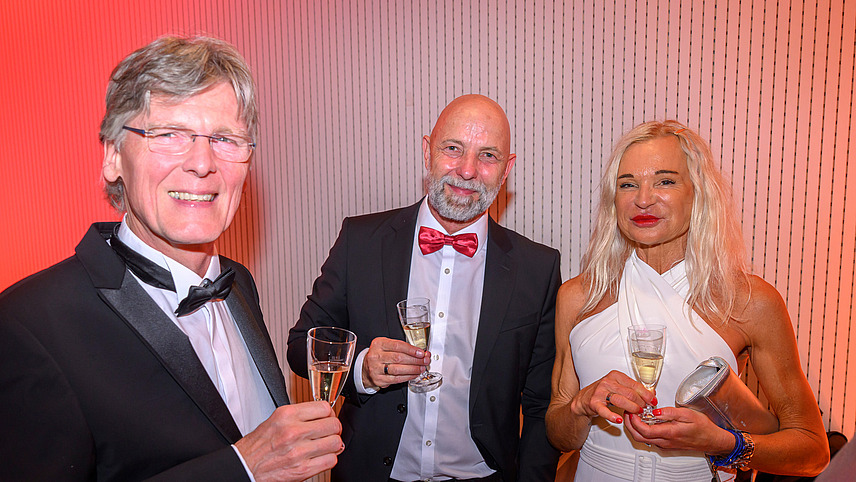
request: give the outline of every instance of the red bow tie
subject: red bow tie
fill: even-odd
[[[449,236],[444,234],[437,230],[422,226],[424,227],[420,227],[418,239],[420,249],[424,256],[439,250],[445,245],[450,245],[458,252],[468,257],[473,257],[478,247],[478,239],[476,233],[467,233],[454,236]]]

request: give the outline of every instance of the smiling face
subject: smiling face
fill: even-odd
[[[619,230],[626,237],[637,245],[637,250],[656,247],[658,251],[678,260],[683,258],[692,214],[694,192],[685,156],[676,137],[669,135],[633,144],[625,152],[619,164],[616,185],[615,206]]]
[[[429,207],[447,231],[452,233],[476,221],[492,204],[514,163],[516,156],[510,152],[510,131],[505,113],[495,102],[481,95],[466,95],[453,100],[440,115],[430,136],[423,137],[423,149],[424,163],[428,173],[428,187]]]
[[[213,252],[213,243],[230,224],[238,207],[249,164],[225,162],[216,158],[206,138],[196,138],[189,153],[181,155],[157,154],[149,151],[145,138],[128,132],[118,149],[114,143],[106,144],[102,175],[109,183],[121,178],[124,184],[128,226],[143,241],[157,250],[195,270],[192,260]],[[127,126],[148,130],[159,127],[176,127],[202,134],[235,134],[246,135],[247,129],[239,117],[239,109],[234,90],[228,83],[220,83],[201,93],[176,103],[156,96],[152,97],[149,110],[131,119]]]

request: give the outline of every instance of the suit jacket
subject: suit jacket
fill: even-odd
[[[234,421],[186,337],[145,292],[105,241],[116,223],[93,224],[76,249],[75,255],[14,285],[0,295],[0,465],[0,480],[138,480],[152,477],[164,480],[247,480],[246,471],[230,445],[242,437]],[[226,302],[276,405],[288,404],[283,377],[262,317],[256,289],[250,273],[242,265],[221,257],[222,266],[236,269],[235,284]]]
[[[555,296],[560,283],[559,253],[498,225],[491,218],[488,229],[485,283],[474,355],[469,402],[469,423],[473,439],[488,466],[498,471],[504,481],[554,480],[559,453],[547,441],[544,418],[550,397],[551,372],[555,354],[554,335]],[[405,339],[394,305],[407,296],[410,263],[419,203],[407,208],[345,219],[340,233],[289,336],[287,356],[291,369],[306,378],[306,331],[315,326],[340,326],[357,334],[357,354],[377,337]],[[388,480],[406,417],[407,384],[394,385],[373,395],[359,395],[353,383],[353,369],[343,392],[347,398],[340,412],[346,448],[333,471],[333,480]],[[524,417],[521,435],[520,418],[521,403]],[[463,423],[454,419],[440,423]]]

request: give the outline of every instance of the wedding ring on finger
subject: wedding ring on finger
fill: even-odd
[[[614,392],[611,392],[606,396],[605,401],[607,405],[612,405],[611,399],[610,399]]]
[[[384,370],[384,375],[390,375],[388,369],[390,364],[386,363],[385,362],[383,372]]]

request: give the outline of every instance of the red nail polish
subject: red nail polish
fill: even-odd
[[[623,423],[623,421],[621,417],[618,417],[616,423]]]
[[[652,410],[652,414],[655,416],[661,416],[662,412],[661,409],[657,408],[659,409],[654,409]]]
[[[652,399],[652,400],[651,404],[654,406],[658,405],[658,402],[656,396]]]

